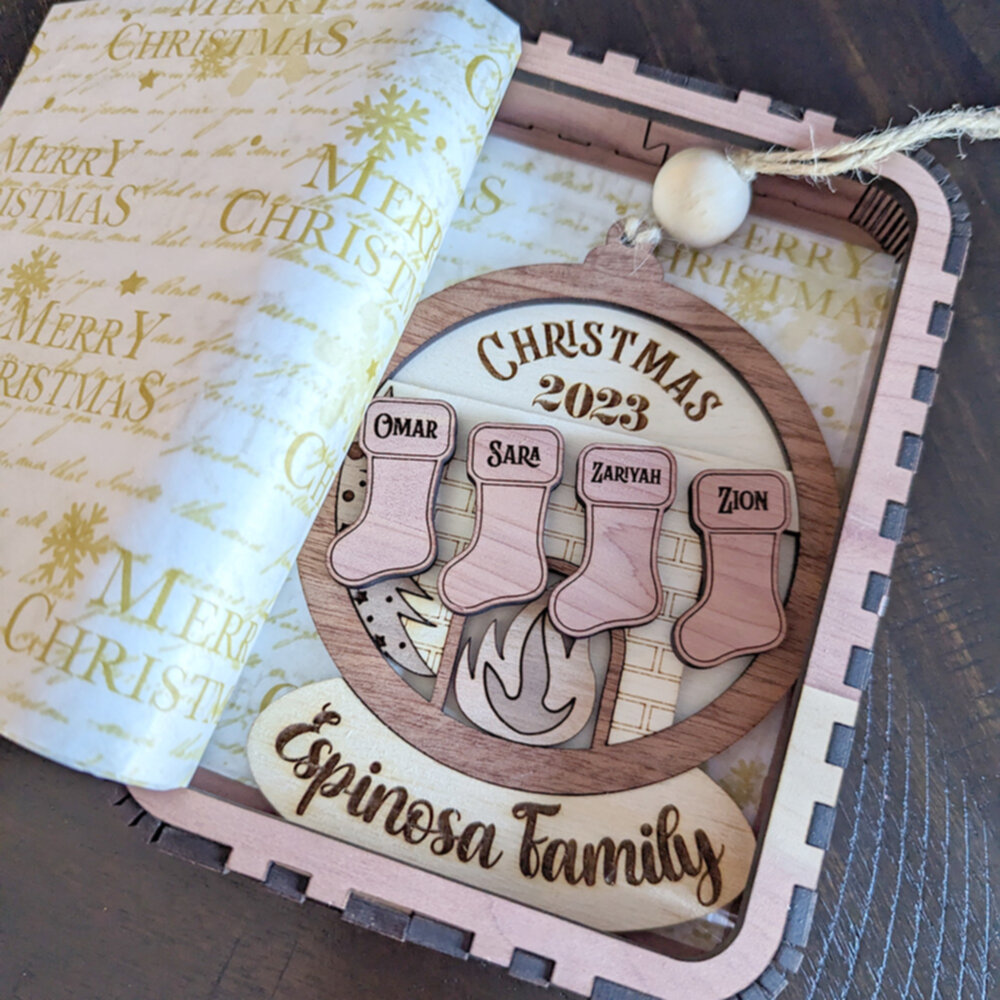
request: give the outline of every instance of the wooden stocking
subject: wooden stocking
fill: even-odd
[[[694,478],[691,489],[691,519],[703,536],[704,578],[702,593],[697,603],[676,621],[672,640],[678,656],[692,667],[714,667],[736,656],[760,653],[778,646],[786,635],[786,621],[778,586],[778,559],[781,534],[790,522],[790,492],[786,478],[775,472],[731,471],[705,471]]]
[[[484,424],[477,425],[469,435],[467,466],[469,476],[476,486],[476,510],[474,531],[470,546],[448,563],[441,572],[438,587],[442,602],[455,613],[469,615],[494,605],[532,601],[544,591],[549,577],[541,537],[550,494],[562,474],[563,439],[555,429],[515,424]]]
[[[387,397],[374,400],[367,408],[359,443],[368,457],[367,488],[363,510],[357,522],[336,536],[328,550],[328,567],[333,578],[347,587],[362,587],[385,577],[411,575],[427,569],[435,560],[437,548],[433,522],[433,501],[444,465],[454,451],[456,419],[452,406],[442,401]]]
[[[579,454],[576,490],[586,509],[586,544],[583,562],[578,570],[553,591],[549,608],[550,620],[566,635],[583,638],[608,629],[636,626],[656,618],[662,603],[662,588],[656,564],[660,528],[664,512],[674,500],[676,484],[676,464],[673,455],[662,447],[590,445]]]

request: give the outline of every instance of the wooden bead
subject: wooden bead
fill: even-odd
[[[677,241],[693,248],[707,248],[723,241],[735,232],[746,218],[751,200],[751,186],[721,152],[705,148],[692,147],[681,151],[669,158],[660,169],[654,182],[652,196],[653,212],[666,232]]]

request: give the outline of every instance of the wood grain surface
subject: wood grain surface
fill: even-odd
[[[632,627],[653,620],[662,609],[663,595],[656,562],[663,512],[673,503],[676,489],[676,461],[668,450],[651,446],[613,446],[592,444],[579,453],[576,492],[586,512],[586,546],[580,567],[556,588],[550,602],[550,616],[563,633],[583,638],[608,629]],[[640,471],[640,484],[617,481],[592,483],[602,469],[608,468]]]
[[[562,477],[563,439],[556,429],[518,424],[482,423],[473,428],[468,439],[467,474],[475,486],[475,523],[470,544],[443,567],[438,582],[442,602],[456,614],[470,615],[494,605],[530,602],[545,590],[548,573],[543,546],[544,523],[550,494]],[[510,450],[513,461],[490,469],[491,449]],[[529,465],[522,457],[534,453],[534,458]]]
[[[780,644],[787,629],[778,580],[780,534],[788,526],[791,511],[789,489],[784,479],[776,473],[735,470],[710,470],[697,475],[691,485],[691,519],[702,537],[704,570],[701,594],[696,604],[677,620],[672,634],[675,648],[686,663],[699,668],[715,667],[733,656],[766,651]]]
[[[433,520],[434,501],[444,465],[454,451],[456,418],[453,408],[445,402],[380,399],[368,405],[358,441],[368,460],[368,487],[361,515],[348,529],[338,533],[329,545],[327,564],[332,577],[345,586],[364,587],[382,578],[419,573],[434,562],[437,551]]]
[[[891,997],[985,998],[996,995],[997,902],[1000,750],[1000,572],[997,567],[1000,442],[995,432],[1000,366],[996,340],[996,275],[1000,266],[1000,177],[996,147],[973,146],[962,160],[954,143],[937,143],[931,151],[951,172],[970,203],[975,234],[928,427],[863,714],[841,797],[806,960],[783,996],[797,1000]],[[524,998],[563,995],[511,979],[503,970],[375,936],[317,904],[298,905],[245,878],[199,869],[146,845],[157,824],[111,805],[114,789],[0,741],[0,996],[5,1000],[173,1000],[310,1000],[314,998]],[[764,93],[793,104],[830,111],[858,129],[910,118],[913,109],[1000,102],[1000,24],[995,3],[954,0],[824,0],[738,5],[722,0],[551,1],[497,0],[533,34],[546,29],[573,38],[583,52],[599,55],[609,49],[636,54],[648,65]],[[9,85],[49,4],[44,0],[5,0],[0,7],[0,90]],[[183,855],[186,845],[161,839],[163,846]]]

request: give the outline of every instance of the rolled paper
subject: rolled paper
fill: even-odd
[[[93,774],[160,789],[187,784],[341,460],[407,319],[461,196],[519,53],[517,26],[481,0],[445,5],[295,0],[280,4],[189,0],[175,7],[141,0],[125,9],[97,2],[55,6],[0,114],[0,706],[0,733],[25,746]]]

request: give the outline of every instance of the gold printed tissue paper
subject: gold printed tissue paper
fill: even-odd
[[[129,4],[88,2],[54,7],[0,113],[0,734],[69,765],[134,784],[165,788],[188,782],[411,310],[464,188],[519,53],[517,27],[484,2],[451,3],[302,0],[188,0],[180,6],[139,0]]]

